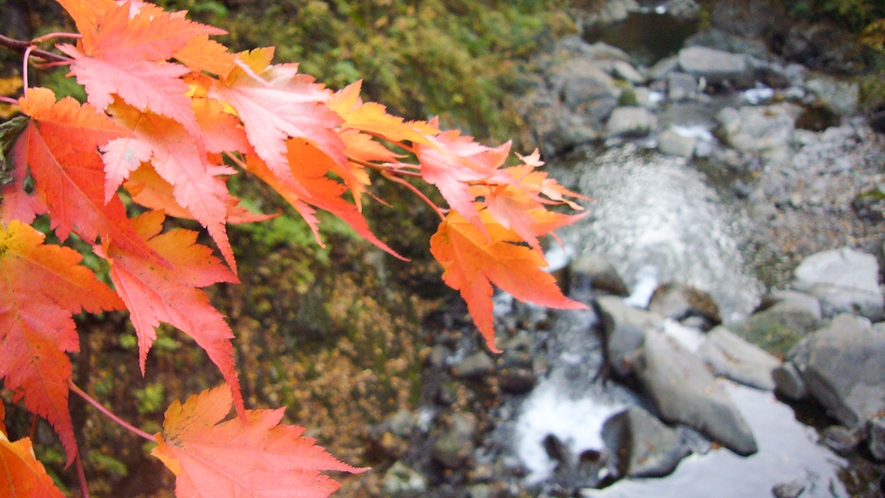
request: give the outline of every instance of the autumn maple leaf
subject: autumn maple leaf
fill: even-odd
[[[113,236],[117,244],[142,255],[158,259],[131,227],[120,198],[112,197],[106,202],[102,187],[104,183],[104,168],[98,148],[117,138],[129,136],[131,132],[120,126],[89,104],[81,105],[69,96],[57,102],[52,91],[44,88],[28,89],[20,104],[23,111],[32,120],[18,138],[11,155],[12,162],[21,175],[26,167],[35,181],[36,193],[49,212],[52,227],[63,242],[74,229],[89,242],[94,242],[96,238]]]
[[[312,439],[303,437],[304,428],[279,424],[285,409],[269,410],[246,410],[245,421],[238,418],[222,421],[230,412],[232,400],[230,388],[223,385],[189,398],[183,405],[176,400],[165,412],[164,432],[154,435],[159,445],[151,452],[176,474],[176,497],[246,497],[297,496],[305,498],[326,497],[340,487],[338,483],[318,471],[326,470],[360,473],[366,471],[340,462],[330,455]]]
[[[0,374],[6,388],[12,390],[16,399],[23,398],[28,410],[47,419],[59,435],[71,463],[77,452],[67,401],[73,366],[65,353],[79,351],[79,341],[72,315],[83,310],[93,313],[123,308],[121,300],[87,268],[78,264],[83,257],[70,248],[43,244],[45,236],[34,229],[17,221],[11,221],[5,230],[0,226]]]
[[[115,94],[127,103],[142,111],[147,109],[175,120],[182,124],[189,133],[199,136],[199,127],[187,95],[188,85],[179,78],[191,71],[188,67],[166,61],[190,43],[197,36],[226,34],[224,30],[200,24],[165,12],[153,6],[135,10],[129,2],[96,13],[105,6],[101,5],[82,13],[76,10],[72,14],[79,14],[84,21],[78,23],[83,37],[76,45],[60,44],[58,49],[73,58],[71,72],[86,89],[89,102],[102,110],[112,103]]]
[[[0,469],[4,469],[0,476],[0,496],[9,497],[50,498],[64,498],[64,494],[55,486],[42,463],[36,460],[30,438],[23,438],[14,442],[10,442],[4,430],[0,430]]]
[[[196,243],[197,232],[181,229],[161,233],[165,214],[161,211],[152,211],[133,219],[133,225],[149,246],[166,259],[172,266],[167,268],[115,245],[112,240],[101,247],[94,246],[95,252],[111,262],[110,275],[118,293],[125,303],[138,336],[140,367],[144,374],[147,354],[156,337],[156,329],[162,321],[171,324],[195,340],[207,353],[210,359],[217,365],[226,381],[233,386],[238,412],[243,413],[244,407],[234,363],[232,343],[233,333],[221,314],[210,305],[208,296],[198,288],[220,282],[237,282],[236,278],[212,253],[210,248]]]
[[[443,279],[447,285],[459,291],[467,303],[469,312],[492,352],[500,352],[494,344],[493,293],[493,284],[522,301],[559,309],[585,309],[584,304],[566,298],[558,288],[554,277],[542,270],[547,264],[543,256],[525,245],[518,233],[497,223],[489,211],[485,208],[477,213],[480,220],[485,226],[489,238],[458,212],[450,212],[431,239],[431,252],[444,268]]]

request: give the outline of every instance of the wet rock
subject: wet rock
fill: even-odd
[[[579,291],[591,289],[618,296],[626,296],[630,293],[609,259],[603,253],[591,252],[581,254],[574,259],[570,266],[571,277],[570,288]]]
[[[638,137],[647,135],[657,129],[657,118],[652,112],[645,108],[639,107],[618,107],[613,110],[606,125],[606,132],[609,137],[622,136]]]
[[[822,435],[822,442],[836,453],[844,456],[852,453],[856,450],[862,439],[862,432],[856,429],[852,429],[839,425],[826,427]]]
[[[675,102],[694,99],[698,96],[698,80],[692,75],[679,72],[671,72],[666,76],[667,86],[667,96],[668,100]]]
[[[690,158],[694,155],[698,141],[697,137],[685,136],[672,128],[668,128],[658,136],[657,140],[658,144],[658,149],[663,153],[681,157]]]
[[[613,370],[621,377],[626,377],[634,372],[642,353],[642,347],[645,341],[646,330],[658,330],[662,328],[663,324],[661,317],[655,314],[634,308],[624,303],[622,299],[608,296],[596,298],[596,302],[605,336],[606,359]]]
[[[762,312],[782,302],[786,302],[796,309],[804,309],[817,319],[822,319],[820,300],[809,294],[793,290],[779,290],[775,289],[762,298],[756,312]]]
[[[679,66],[683,72],[699,77],[704,77],[709,83],[721,83],[727,81],[735,82],[742,86],[747,86],[752,83],[748,64],[745,56],[741,54],[736,54],[699,46],[694,46],[681,49],[678,54]]]
[[[650,79],[656,81],[662,81],[672,72],[678,70],[679,64],[678,57],[674,55],[660,60],[648,69],[647,73]]]
[[[773,370],[781,365],[781,361],[766,351],[748,342],[731,332],[723,326],[719,326],[708,333],[698,352],[701,359],[711,366],[715,373],[748,386],[766,390],[773,390],[776,386],[772,376]]]
[[[484,351],[479,351],[466,357],[453,368],[453,374],[459,378],[471,380],[479,380],[491,374],[495,371],[495,365],[492,359]]]
[[[427,490],[427,482],[425,477],[419,472],[397,460],[388,470],[383,477],[381,485],[384,495],[393,498],[415,498],[423,495]]]
[[[683,423],[700,431],[740,455],[754,454],[758,448],[750,428],[729,397],[716,382],[701,360],[664,333],[650,332],[646,336],[641,360],[637,372],[641,383],[666,421]]]
[[[372,449],[381,452],[387,456],[393,458],[400,458],[405,454],[409,447],[409,438],[412,434],[416,424],[416,416],[410,410],[402,409],[379,424],[371,427],[367,432],[367,436]]]
[[[867,427],[869,440],[868,445],[870,452],[874,458],[880,461],[885,461],[885,419],[880,416],[869,419]]]
[[[689,454],[689,450],[681,442],[676,431],[667,426],[645,410],[638,407],[633,407],[617,414],[606,420],[602,429],[602,438],[612,455],[616,455],[618,469],[620,474],[627,477],[658,477],[670,474],[682,459]]]
[[[665,284],[656,289],[649,304],[649,310],[667,318],[680,321],[689,317],[703,317],[709,324],[709,328],[718,325],[722,322],[718,307],[710,295],[705,292],[688,285],[676,284]]]
[[[783,301],[761,312],[755,313],[746,319],[726,325],[729,329],[749,342],[777,355],[786,355],[790,349],[810,332],[820,326],[820,320],[803,305],[793,303],[789,301]]]
[[[555,93],[566,106],[573,109],[584,103],[597,100],[611,100],[616,101],[621,92],[613,78],[606,73],[598,64],[586,58],[576,58],[568,61],[551,76]]]
[[[846,116],[857,114],[859,97],[860,92],[858,84],[854,82],[842,80],[827,76],[821,76],[810,80],[805,83],[805,88],[810,92],[816,96],[823,105],[841,115]]]
[[[799,115],[800,108],[792,104],[776,104],[776,105],[752,107],[747,106],[736,109],[729,107],[723,109],[715,116],[719,123],[723,140],[730,146],[742,152],[769,154],[776,155],[783,151],[787,150],[793,138],[795,118]]]
[[[818,297],[826,308],[838,312],[846,312],[857,313],[874,321],[882,320],[885,300],[878,284],[879,267],[875,256],[854,250],[848,247],[820,252],[806,257],[794,271],[794,287]]]
[[[504,350],[497,375],[499,388],[504,392],[512,394],[524,394],[532,390],[536,383],[533,368],[532,356],[527,353],[519,351]]]
[[[635,69],[632,64],[626,61],[619,60],[613,62],[611,66],[613,76],[619,78],[635,85],[641,84],[645,82],[646,78]]]
[[[805,489],[805,485],[801,482],[797,481],[793,481],[785,483],[777,484],[772,488],[772,492],[775,498],[799,498]]]
[[[477,435],[478,423],[476,416],[471,413],[456,413],[451,416],[449,426],[433,445],[432,452],[434,459],[449,469],[456,469],[461,468],[472,454],[475,448],[475,440]]]
[[[786,362],[772,370],[772,378],[775,384],[776,391],[787,398],[793,400],[801,400],[808,396],[808,390],[801,373],[793,362]]]
[[[579,145],[592,142],[599,137],[596,121],[591,119],[590,115],[578,114],[558,103],[540,103],[528,107],[523,114],[535,140],[539,143],[542,153],[547,157],[552,157],[568,151]],[[597,113],[607,115],[616,105],[616,99],[610,99],[605,103],[597,103],[596,108],[606,107],[607,111],[603,108]]]
[[[874,329],[867,319],[847,314],[839,314],[829,326],[810,335],[791,350],[788,358],[801,374],[809,393],[823,405],[829,413],[846,426],[855,427],[865,423],[867,419],[885,411],[885,331]]]

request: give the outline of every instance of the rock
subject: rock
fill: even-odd
[[[691,286],[679,284],[665,284],[656,289],[649,304],[649,310],[667,318],[679,321],[695,316],[704,318],[709,324],[708,329],[718,325],[722,322],[718,307],[710,295]]]
[[[718,84],[727,81],[735,82],[740,86],[752,86],[752,79],[746,57],[741,54],[736,54],[699,46],[694,46],[681,49],[678,55],[679,66],[683,72],[699,77],[703,77],[710,83]]]
[[[776,386],[772,376],[773,370],[781,365],[781,361],[766,351],[744,340],[731,332],[723,326],[719,326],[708,333],[698,352],[701,359],[711,366],[713,372],[745,385],[766,390],[773,390]]]
[[[641,348],[645,341],[646,330],[658,330],[662,328],[663,322],[660,316],[628,306],[622,299],[609,296],[602,296],[595,300],[605,336],[606,359],[615,372],[622,377],[626,377],[633,373],[642,352]]]
[[[607,419],[602,428],[602,438],[611,454],[616,456],[620,475],[627,477],[658,477],[670,474],[682,459],[689,454],[689,450],[681,442],[676,431],[667,426],[645,410],[639,407],[632,407]]]
[[[820,301],[815,297],[809,294],[793,290],[781,290],[775,289],[762,298],[756,312],[760,312],[770,308],[779,303],[786,302],[790,304],[793,308],[806,310],[817,319],[822,318]]]
[[[772,488],[772,492],[775,498],[797,498],[805,491],[805,486],[802,482],[796,481],[792,481],[790,482],[777,484]]]
[[[369,441],[374,448],[382,452],[389,457],[394,458],[400,458],[405,454],[409,447],[408,439],[411,435],[415,427],[416,422],[416,418],[414,414],[408,410],[402,409],[379,424],[369,428],[367,435]]]
[[[626,61],[619,60],[612,63],[612,72],[614,76],[633,84],[638,85],[645,82],[646,78],[635,69],[632,64]]]
[[[666,75],[667,87],[667,100],[676,102],[684,100],[691,100],[696,98],[698,94],[698,80],[692,75],[679,72],[672,72]]]
[[[658,149],[663,153],[691,159],[690,158],[694,155],[698,140],[696,137],[684,136],[671,127],[660,134],[657,139],[658,145]]]
[[[570,289],[579,291],[591,289],[618,296],[626,296],[630,293],[609,259],[603,253],[591,252],[581,254],[574,259],[569,267],[571,275]]]
[[[620,136],[626,136],[637,137],[647,135],[657,128],[657,118],[652,112],[645,108],[639,107],[618,107],[613,110],[606,125],[606,132],[609,137]]]
[[[754,454],[758,448],[750,428],[729,397],[716,381],[701,361],[673,339],[659,332],[648,332],[646,336],[641,360],[636,371],[641,383],[655,404],[663,419],[667,421],[683,423],[700,431],[740,455]]]
[[[867,428],[869,440],[868,445],[870,452],[874,458],[880,461],[885,461],[885,418],[880,416],[869,419]]]
[[[525,394],[534,388],[536,382],[533,370],[533,362],[530,354],[522,351],[514,351],[505,349],[501,359],[500,366],[498,370],[498,385],[502,391],[512,394]]]
[[[427,482],[424,476],[419,472],[411,468],[397,460],[386,472],[382,480],[381,487],[385,496],[396,498],[415,498],[424,495],[427,490]]]
[[[654,65],[646,71],[650,79],[654,81],[662,81],[669,74],[674,71],[678,70],[679,64],[678,57],[674,55],[663,59],[654,64]]]
[[[801,109],[793,104],[777,104],[775,105],[754,107],[746,106],[737,110],[728,106],[717,113],[716,118],[720,124],[720,130],[723,140],[730,146],[742,152],[774,154],[788,149],[793,137],[795,126],[795,120]]]
[[[772,372],[772,378],[776,386],[776,391],[791,400],[801,400],[808,396],[808,391],[804,380],[794,363],[788,361],[777,367]]]
[[[826,76],[821,76],[814,79],[808,80],[804,85],[806,89],[817,97],[822,104],[843,116],[851,116],[857,113],[860,92],[858,83],[842,80]]]
[[[611,100],[616,101],[621,92],[615,83],[614,79],[601,69],[599,65],[586,58],[576,58],[568,61],[560,67],[556,69],[551,79],[555,93],[566,106],[573,109],[584,103],[596,100]]]
[[[583,20],[582,24],[585,29],[594,25],[606,25],[622,21],[626,19],[630,12],[639,10],[639,4],[634,0],[615,0],[602,2],[596,6],[588,16]]]
[[[700,5],[693,0],[668,0],[663,4],[668,14],[678,19],[689,20],[695,20],[699,17],[700,11]]]
[[[794,288],[807,292],[819,298],[825,307],[835,311],[857,313],[874,321],[882,320],[885,300],[878,284],[879,267],[875,256],[854,250],[848,247],[820,252],[806,257],[794,271]]]
[[[845,456],[854,452],[857,448],[861,441],[862,435],[861,431],[856,429],[850,429],[840,425],[828,426],[823,432],[822,437],[822,443],[838,454]]]
[[[789,359],[801,374],[810,394],[822,404],[832,416],[848,427],[856,427],[885,410],[885,329],[873,328],[867,319],[847,314],[840,314],[835,317],[829,326],[811,334],[791,350]]]
[[[476,380],[482,379],[495,371],[495,365],[492,359],[484,351],[479,351],[466,357],[452,369],[455,376],[463,379]]]
[[[444,466],[450,469],[456,469],[461,468],[474,451],[478,425],[476,416],[471,413],[461,413],[452,414],[450,426],[437,440],[434,444],[432,450],[433,457]]]
[[[810,332],[820,326],[820,320],[803,305],[798,305],[788,301],[783,301],[761,312],[756,313],[743,320],[727,324],[729,329],[749,342],[758,346],[776,355],[786,355],[790,349]]]

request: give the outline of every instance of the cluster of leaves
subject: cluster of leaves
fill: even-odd
[[[580,209],[571,199],[580,198],[540,171],[537,151],[506,168],[511,144],[488,148],[457,131],[441,131],[438,120],[408,121],[388,113],[383,105],[360,98],[360,81],[334,92],[298,71],[297,64],[274,64],[272,47],[236,53],[209,37],[226,32],[139,0],[58,0],[77,25],[76,43],[56,44],[57,53],[38,48],[36,39],[23,53],[66,65],[89,99],[83,104],[45,88],[26,88],[17,104],[23,114],[0,125],[2,169],[10,174],[0,192],[0,377],[16,402],[51,423],[66,450],[68,464],[80,461],[67,399],[74,391],[125,427],[158,444],[152,453],[177,475],[176,495],[256,496],[270,489],[298,492],[300,496],[328,496],[338,485],[319,471],[361,471],[334,459],[294,426],[280,424],[282,410],[246,410],[235,368],[231,329],[201,288],[220,282],[238,283],[236,262],[227,232],[227,224],[260,222],[274,216],[248,212],[227,189],[227,178],[241,174],[262,181],[288,202],[306,221],[321,246],[319,209],[339,218],[361,236],[393,256],[403,258],[372,233],[361,211],[374,175],[410,190],[439,214],[441,221],[429,249],[444,268],[443,281],[461,293],[488,347],[494,352],[493,285],[523,300],[557,308],[584,307],[564,297],[545,268],[540,238],[580,218],[547,209],[554,204]],[[126,309],[136,332],[142,374],[160,323],[170,324],[195,340],[217,366],[227,384],[168,407],[162,432],[152,436],[124,423],[73,384],[69,354],[80,349],[73,313],[98,313]],[[4,427],[0,446],[7,468],[22,469],[0,476],[0,491],[14,495],[45,486],[45,496],[59,496],[31,451],[28,437],[10,443]],[[51,242],[31,225],[39,214],[47,214],[53,234],[61,243],[77,238],[107,265],[111,286],[99,279],[75,250]],[[196,220],[213,240],[222,258],[197,241],[197,231],[163,227],[167,216]],[[436,206],[409,181],[435,186],[449,207]],[[224,422],[233,405],[237,416]]]
[[[472,1],[430,0],[280,0],[253,2],[195,2],[191,0],[165,0],[169,8],[200,8],[200,19],[225,24],[231,45],[243,49],[267,44],[274,45],[281,60],[299,61],[303,70],[329,85],[340,88],[359,79],[365,80],[363,90],[368,99],[385,103],[393,113],[415,120],[437,115],[445,126],[466,128],[478,137],[500,139],[513,136],[521,120],[508,96],[518,87],[528,59],[544,42],[577,30],[567,13],[571,0]]]

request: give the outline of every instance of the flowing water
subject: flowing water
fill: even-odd
[[[568,252],[597,251],[607,255],[633,292],[626,301],[643,308],[657,283],[672,282],[688,283],[713,295],[725,319],[737,319],[750,313],[759,301],[763,287],[750,270],[740,249],[753,226],[737,207],[731,206],[705,181],[705,176],[687,165],[684,160],[659,155],[628,144],[610,149],[596,158],[567,170],[559,169],[561,179],[595,200],[590,206],[592,214],[562,233]],[[817,430],[798,421],[792,408],[778,401],[771,393],[721,381],[752,428],[760,448],[758,453],[745,458],[717,446],[705,454],[694,454],[683,461],[672,475],[658,479],[623,479],[602,490],[583,490],[585,497],[723,497],[770,496],[773,485],[798,480],[806,484],[805,497],[837,497],[850,496],[838,476],[847,463],[820,444]],[[546,342],[550,374],[520,405],[513,429],[513,450],[529,473],[526,480],[529,484],[541,483],[552,475],[557,463],[548,456],[543,441],[548,434],[556,435],[575,456],[586,450],[602,450],[600,430],[606,418],[628,406],[642,404],[641,397],[615,382],[599,382],[603,359],[601,339],[595,329],[596,318],[592,311],[560,313]],[[674,323],[664,328],[692,349],[700,333]]]

